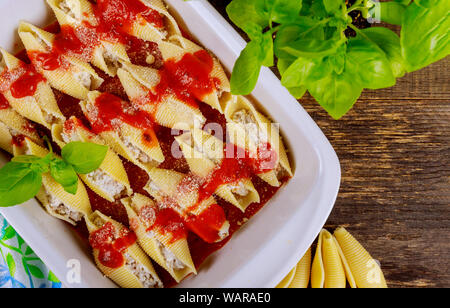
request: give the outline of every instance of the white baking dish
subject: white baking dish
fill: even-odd
[[[233,238],[225,247],[210,257],[200,269],[198,276],[189,278],[179,286],[186,287],[273,287],[286,275],[315,239],[330,213],[336,198],[340,181],[340,165],[335,152],[322,132],[296,100],[282,86],[276,76],[268,69],[263,69],[253,96],[259,103],[261,108],[277,122],[279,122],[295,168],[295,175],[262,210],[249,221]],[[32,200],[21,206],[0,209],[0,211],[67,287],[109,287],[114,285],[97,270],[91,258],[89,250],[65,224],[47,215],[41,208],[36,201]],[[227,70],[231,71],[233,65],[245,43],[239,35],[213,7],[205,0],[194,1],[166,0],[172,10],[183,22],[196,39],[219,58]],[[53,18],[44,0],[1,0],[0,5],[0,28],[2,32],[0,39],[0,45],[11,51],[19,49],[16,29],[20,20],[25,20],[41,26],[48,24]],[[80,260],[82,283],[70,283],[66,277],[68,271],[67,262],[73,259]],[[1,164],[6,161],[5,157],[0,157]]]

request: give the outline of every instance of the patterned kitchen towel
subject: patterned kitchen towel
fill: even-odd
[[[0,213],[0,252],[1,256],[0,263],[0,288],[61,288],[61,283],[58,279],[45,265],[36,255],[33,251],[8,223]]]

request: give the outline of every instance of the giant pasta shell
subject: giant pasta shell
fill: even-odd
[[[165,98],[160,102],[148,102],[145,98],[151,90],[148,86],[152,84],[156,85],[160,81],[154,69],[123,64],[123,68],[118,70],[117,74],[130,100],[143,111],[152,114],[155,122],[162,126],[177,129],[187,129],[200,126],[204,124],[206,120],[199,109],[182,102],[172,95]],[[155,82],[152,78],[157,78]],[[145,79],[143,76],[147,76]]]
[[[62,56],[64,65],[52,71],[40,68],[38,63],[34,63],[36,67],[48,81],[52,87],[66,94],[79,99],[85,99],[90,90],[97,89],[104,81],[89,64],[73,57]],[[22,22],[19,26],[19,35],[26,49],[29,54],[36,51],[45,53],[50,52],[55,39],[55,35],[28,23]]]
[[[279,178],[285,175],[292,176],[292,170],[277,126],[272,124],[267,118],[257,111],[255,107],[247,99],[242,96],[238,96],[226,105],[224,112],[227,122],[227,131],[231,138],[231,142],[242,148],[246,149],[251,153],[256,153],[258,146],[265,143],[269,143],[272,150],[277,153],[276,169],[257,175],[262,179],[272,186],[280,186]]]
[[[65,119],[58,106],[52,90],[46,81],[44,80],[38,83],[34,95],[21,98],[15,98],[9,89],[3,93],[6,98],[13,109],[26,118],[42,125],[50,129],[52,124],[57,123],[63,123]],[[25,66],[26,64],[4,50],[0,48],[1,58],[6,70],[11,71],[18,70]]]
[[[78,179],[78,184],[77,191],[75,195],[66,192],[62,186],[54,180],[50,173],[44,173],[43,175],[42,188],[36,197],[47,211],[51,215],[57,218],[68,222],[74,226],[83,216],[90,215],[92,212],[87,192],[82,182]],[[49,152],[44,148],[34,143],[30,139],[26,138],[22,146],[14,146],[14,155],[34,155],[40,157],[45,157]]]
[[[276,287],[277,288],[288,288],[293,280],[295,276],[297,268],[297,266],[295,266],[288,274]]]
[[[42,141],[39,136],[37,132],[30,122],[24,118],[14,110],[11,108],[4,109],[0,109],[0,148],[1,148],[13,155],[13,138],[20,136],[25,136],[29,138],[34,144],[42,145]]]
[[[196,274],[196,270],[188,247],[187,238],[181,238],[174,242],[172,242],[170,233],[162,233],[158,228],[148,232],[143,220],[145,217],[140,217],[140,212],[146,207],[153,209],[152,213],[157,213],[157,206],[151,199],[139,194],[134,194],[133,196],[122,200],[127,212],[131,227],[136,233],[140,245],[149,256],[162,267],[171,274],[171,275],[178,283],[187,276],[192,273]],[[175,268],[174,263],[180,263],[185,266],[181,268]],[[170,258],[177,260],[170,265]]]
[[[354,278],[356,284],[358,288],[388,288],[383,274],[380,267],[377,263],[357,240],[342,227],[340,227],[334,231],[334,235],[348,263],[348,266]]]
[[[145,270],[154,282],[156,287],[163,287],[162,283],[154,269],[152,263],[148,257],[136,243],[134,243],[125,250],[122,254],[126,260],[125,264],[118,268],[110,268],[102,264],[99,260],[99,249],[93,249],[93,253],[97,266],[105,275],[116,283],[121,287],[126,288],[141,288],[145,287],[143,283],[135,273],[133,272],[132,267],[127,258],[135,261],[137,266]],[[112,224],[117,232],[121,232],[126,229],[123,225],[97,211],[96,211],[86,219],[86,223],[89,233],[91,234],[101,228],[103,224],[108,222]]]
[[[339,254],[338,249],[332,235],[327,231],[323,229],[320,233],[315,257],[313,263],[312,270],[311,283],[313,288],[345,288],[346,284],[346,278],[345,273]]]
[[[221,163],[224,158],[223,150],[224,146],[223,142],[217,138],[199,129],[195,129],[175,138],[179,144],[192,173],[206,180]],[[250,204],[261,201],[259,195],[250,178],[242,178],[237,182],[224,184],[217,187],[215,193],[223,199],[237,207],[244,212]]]
[[[311,249],[310,247],[297,265],[296,268],[295,274],[289,286],[289,288],[307,288],[309,284],[310,279],[311,265],[311,260],[312,258],[311,253]]]

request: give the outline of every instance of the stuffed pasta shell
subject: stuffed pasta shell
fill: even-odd
[[[81,53],[71,50],[65,50],[68,54],[86,61],[91,63],[106,73],[110,76],[115,76],[120,65],[120,61],[129,62],[130,60],[127,54],[126,46],[120,42],[115,42],[102,39],[101,33],[97,33],[96,25],[97,21],[94,12],[94,5],[87,0],[47,0],[55,15],[61,27],[61,36],[65,36],[65,32],[71,32],[75,31],[79,34],[71,40],[79,41],[84,49]]]
[[[280,180],[287,176],[292,176],[292,171],[285,148],[283,143],[277,126],[272,124],[267,118],[257,111],[255,107],[248,100],[242,96],[236,96],[234,101],[230,101],[225,108],[225,116],[227,120],[227,132],[230,136],[231,142],[242,148],[247,150],[251,156],[261,160],[262,164],[257,171],[258,176],[272,186],[281,186]]]
[[[153,127],[153,122],[150,116],[145,112],[138,110],[128,103],[123,101],[119,98],[108,93],[90,92],[87,101],[81,102],[81,106],[86,117],[89,121],[94,132],[100,136],[115,152],[145,170],[148,171],[163,162],[165,158],[163,154]]]
[[[87,186],[100,196],[108,201],[113,202],[125,196],[131,195],[132,193],[128,177],[122,162],[118,155],[109,148],[104,160],[98,169],[88,174],[80,174],[80,177]],[[52,128],[52,138],[61,148],[68,143],[77,141],[84,142],[89,142],[104,145],[103,139],[89,131],[76,117],[72,117],[62,125],[54,125]]]
[[[50,129],[53,124],[63,123],[65,119],[58,106],[52,90],[44,77],[35,70],[33,66],[26,64],[4,50],[0,48],[0,90],[12,108],[24,117],[42,125]]]
[[[251,180],[248,174],[239,173],[232,167],[240,162],[234,157],[226,157],[224,150],[224,142],[202,130],[195,129],[175,138],[179,144],[185,158],[190,167],[191,172],[204,180],[203,187],[209,188],[213,187],[215,194],[237,207],[244,212],[248,206],[252,203],[260,201],[260,197]]]
[[[75,57],[69,56],[62,53],[60,49],[54,47],[56,35],[43,30],[28,23],[22,22],[19,27],[19,35],[27,51],[29,57],[36,68],[48,81],[52,87],[62,92],[78,99],[85,99],[89,91],[97,89],[104,81],[89,64]]]
[[[203,126],[206,120],[196,104],[187,104],[172,94],[165,95],[164,97],[156,95],[153,89],[159,85],[160,78],[157,70],[151,68],[122,63],[122,68],[118,70],[118,76],[131,102],[138,108],[150,114],[156,123],[162,126],[177,129],[186,129]]]
[[[118,222],[96,211],[86,219],[86,223],[89,233],[89,241],[92,248],[95,261],[98,267],[105,275],[116,283],[121,287],[128,288],[162,288],[163,284],[156,273],[150,260],[136,242],[136,235]]]
[[[179,282],[187,276],[192,273],[196,274],[196,270],[192,260],[187,241],[187,233],[182,218],[172,208],[160,208],[149,198],[140,194],[135,194],[131,197],[122,199],[122,202],[126,209],[128,216],[131,229],[136,233],[140,245],[149,256],[162,267],[178,282]]]
[[[92,213],[91,207],[87,192],[81,180],[78,180],[78,184],[77,191],[75,195],[66,192],[62,186],[53,179],[49,172],[42,174],[42,188],[36,197],[49,214],[57,218],[65,221],[73,225],[75,225],[82,220],[82,218]],[[46,149],[36,144],[26,137],[21,144],[14,145],[14,156],[25,155],[32,155],[40,157],[44,157],[49,153]]]
[[[195,176],[184,174],[171,170],[155,168],[149,172],[149,181],[144,189],[159,203],[161,207],[169,207],[175,210],[182,216],[186,223],[187,227],[205,241],[209,243],[219,242],[228,237],[230,225],[225,215],[224,211],[216,202],[212,195],[203,195],[203,190],[199,190],[199,184]]]
[[[42,145],[42,142],[36,130],[31,122],[27,120],[10,107],[8,102],[4,96],[0,92],[0,148],[1,148],[11,154],[13,154],[13,144],[21,144],[25,137],[29,138],[33,143],[37,144]]]
[[[170,72],[176,68],[179,75],[179,69],[184,70],[183,79],[179,81],[190,92],[190,96],[209,105],[223,114],[223,108],[232,98],[230,84],[228,78],[219,61],[207,51],[189,40],[180,35],[173,35],[169,40],[158,43],[165,63],[165,70]]]

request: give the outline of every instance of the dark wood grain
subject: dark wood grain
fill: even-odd
[[[341,189],[334,209],[326,225],[331,230],[339,225],[345,226],[366,248],[380,262],[390,287],[450,287],[450,77],[450,60],[447,58],[424,69],[401,78],[395,87],[374,91],[365,91],[353,109],[339,121],[332,120],[308,94],[299,101],[321,128],[335,149],[341,161],[342,173]],[[212,4],[224,15],[227,0],[211,0]]]

